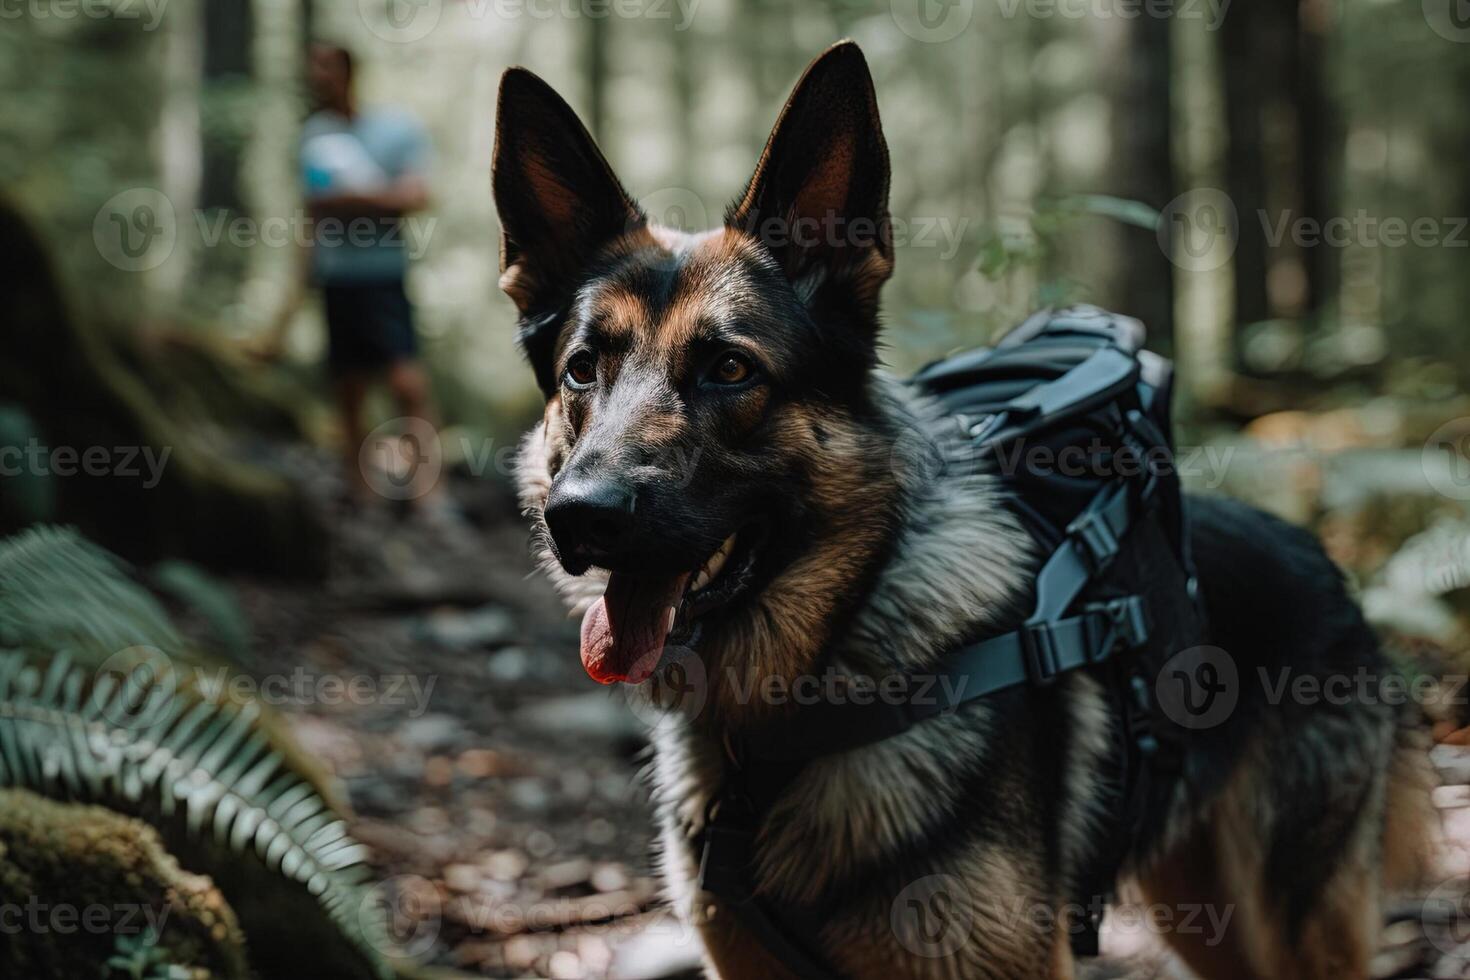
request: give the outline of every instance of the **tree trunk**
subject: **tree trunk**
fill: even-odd
[[[1328,15],[1325,0],[1302,0],[1297,28],[1298,54],[1294,100],[1298,130],[1298,172],[1302,216],[1320,223],[1332,215],[1333,190],[1337,181],[1336,169],[1337,151],[1341,144],[1341,128],[1332,99],[1328,96],[1326,72]],[[1337,250],[1321,247],[1307,250],[1303,257],[1305,278],[1304,307],[1310,313],[1319,313],[1331,300],[1337,287]]]
[[[216,92],[253,76],[252,53],[254,30],[251,0],[210,0],[203,7],[203,49],[202,80],[205,100],[209,99],[212,87]],[[239,185],[241,144],[227,118],[217,118],[211,126],[208,119],[203,128],[200,197],[200,207],[240,211],[243,205]]]
[[[154,397],[155,386],[128,368],[117,347],[132,342],[128,331],[110,331],[99,324],[75,320],[66,307],[49,258],[34,231],[10,205],[0,201],[0,252],[8,257],[0,271],[0,285],[8,304],[6,357],[0,358],[0,393],[28,417],[36,432],[33,475],[50,483],[57,521],[73,524],[104,545],[138,561],[179,555],[217,566],[298,576],[317,576],[325,569],[326,533],[320,516],[309,507],[300,489],[280,477],[241,462],[204,444],[197,433],[174,421]],[[15,530],[28,516],[11,512],[0,497],[0,534]],[[94,462],[98,451],[105,455],[105,463]]]
[[[1112,168],[1115,193],[1122,198],[1139,201],[1161,210],[1176,196],[1172,156],[1170,19],[1144,16],[1127,21],[1116,94]],[[1173,268],[1152,230],[1128,227],[1123,230],[1121,312],[1140,318],[1148,327],[1150,347],[1170,357],[1174,352]]]
[[[1221,27],[1225,112],[1228,136],[1225,189],[1237,212],[1238,230],[1234,257],[1234,368],[1239,373],[1248,369],[1243,355],[1243,326],[1269,319],[1270,309],[1267,279],[1267,241],[1257,213],[1266,208],[1267,194],[1266,134],[1263,123],[1264,91],[1278,74],[1271,62],[1272,39],[1265,37],[1261,5],[1242,5],[1230,10]]]

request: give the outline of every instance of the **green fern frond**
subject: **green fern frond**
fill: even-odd
[[[118,681],[109,672],[97,680],[63,653],[42,665],[18,651],[0,651],[0,785],[29,789],[55,799],[96,803],[158,823],[180,822],[191,837],[208,839],[237,855],[253,854],[269,872],[302,885],[344,935],[355,943],[381,976],[391,976],[378,951],[387,948],[381,922],[369,910],[367,849],[349,836],[346,825],[312,786],[289,769],[258,724],[260,711],[253,705],[216,704],[137,671]]]
[[[185,646],[161,605],[128,578],[126,566],[112,554],[87,541],[72,528],[37,527],[0,542],[0,646],[40,650],[74,649],[83,660],[95,652],[104,658],[112,652],[145,642],[175,657]]]
[[[200,689],[193,667],[205,662],[183,642],[157,601],[130,579],[122,562],[68,530],[41,528],[0,542],[0,787],[19,787],[62,801],[93,803],[152,823],[184,864],[211,875],[237,911],[258,955],[285,955],[274,947],[325,934],[330,938],[296,954],[301,961],[331,962],[318,976],[390,977],[384,916],[368,886],[367,849],[356,841],[275,717],[254,702],[238,703]],[[311,927],[312,908],[326,915],[323,929]]]

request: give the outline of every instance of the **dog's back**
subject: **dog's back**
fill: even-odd
[[[1430,842],[1429,772],[1422,720],[1410,694],[1412,682],[1392,663],[1346,590],[1343,576],[1311,534],[1251,507],[1222,498],[1194,498],[1192,539],[1214,648],[1160,674],[1161,691],[1178,686],[1164,701],[1174,712],[1195,713],[1178,780],[1156,805],[1146,846],[1138,856],[1140,880],[1149,899],[1175,908],[1204,902],[1233,905],[1237,926],[1212,945],[1187,932],[1170,933],[1170,941],[1204,977],[1363,977],[1378,942],[1380,900],[1387,890],[1406,886],[1420,875]]]

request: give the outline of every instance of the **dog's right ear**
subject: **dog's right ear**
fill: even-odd
[[[500,287],[511,297],[522,314],[521,341],[544,392],[555,390],[551,361],[555,341],[553,316],[580,274],[600,248],[616,237],[645,223],[644,215],[623,188],[593,139],[570,107],[546,82],[523,68],[509,68],[502,77],[499,91],[492,182],[501,224]]]
[[[758,237],[812,306],[826,298],[852,308],[850,319],[861,326],[867,343],[876,339],[878,294],[894,267],[888,200],[890,179],[889,160],[870,71],[860,48],[849,40],[828,48],[809,65],[780,115],[745,192],[726,212],[726,225]]]

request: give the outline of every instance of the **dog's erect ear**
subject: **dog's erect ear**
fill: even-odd
[[[868,314],[875,312],[878,290],[891,273],[893,257],[888,205],[889,161],[871,76],[865,59],[855,42],[843,41],[828,49],[807,68],[781,113],[744,195],[727,210],[726,224],[754,235],[764,242],[808,301],[829,284],[841,284]]]
[[[528,325],[520,338],[540,378],[544,368],[536,348],[549,346],[547,338],[534,336],[534,321],[560,305],[574,279],[601,247],[619,235],[645,223],[642,212],[627,194],[592,138],[568,104],[543,80],[523,68],[510,68],[503,74],[499,90],[492,183],[502,228],[500,286],[516,304]]]
[[[592,138],[568,104],[543,80],[523,68],[509,68],[503,75],[499,91],[492,185],[502,225],[501,286],[524,312],[533,311],[578,271],[596,250],[612,238],[644,223],[642,213],[625,191]]]

